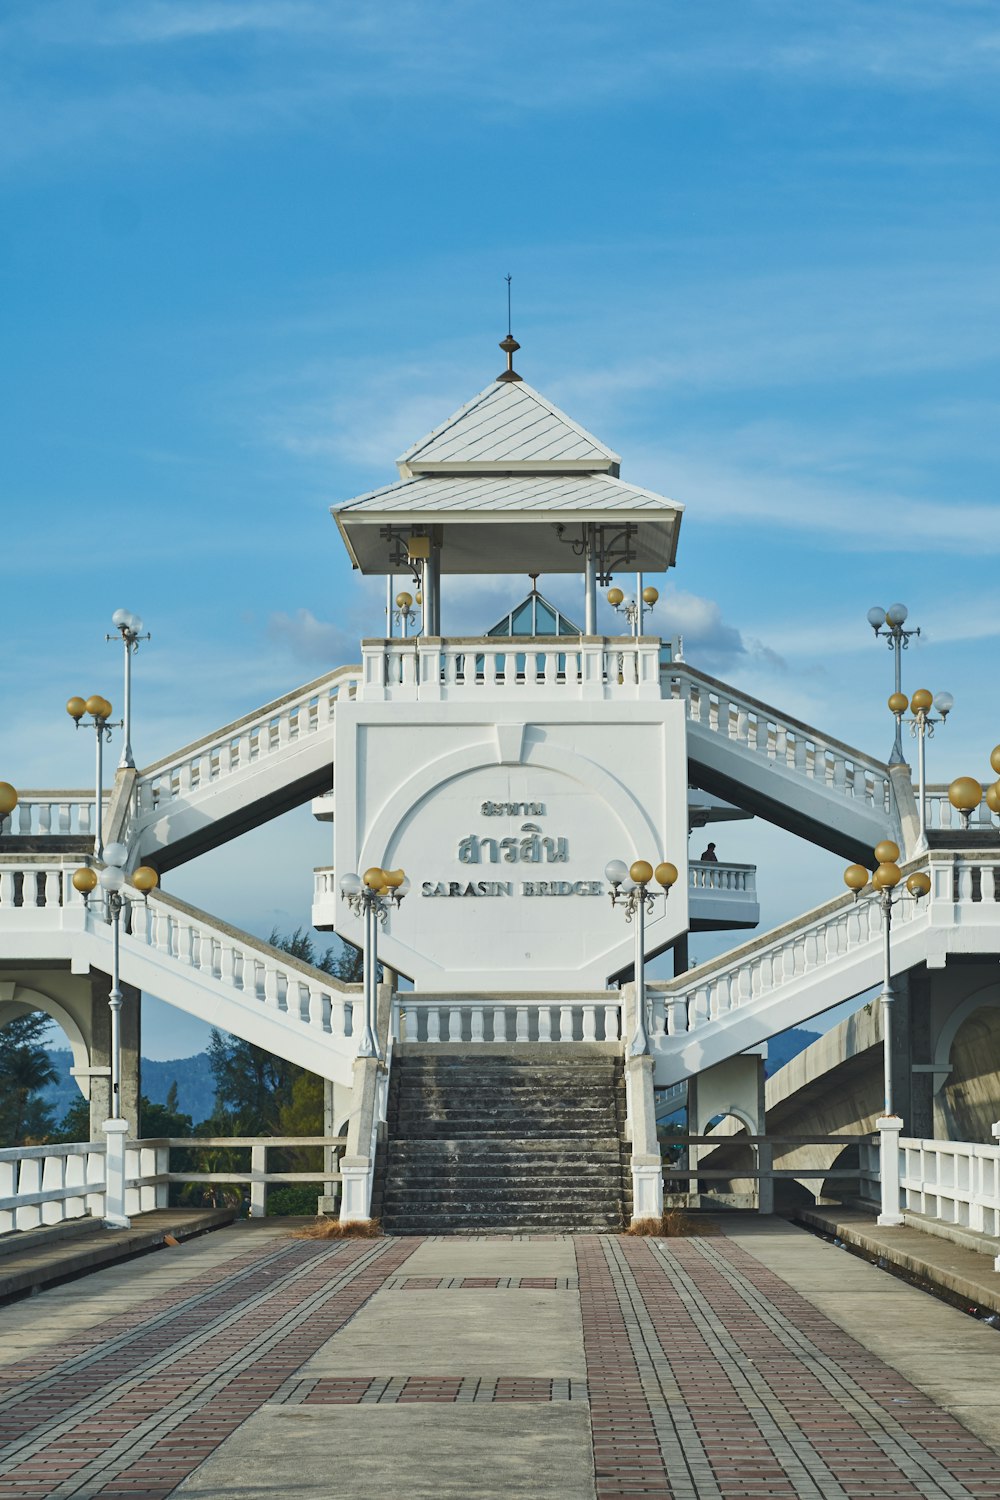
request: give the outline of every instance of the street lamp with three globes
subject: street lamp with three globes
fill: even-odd
[[[109,998],[111,1017],[111,1119],[121,1119],[120,1085],[121,1081],[121,1039],[120,1016],[122,1005],[122,993],[120,985],[120,937],[121,915],[125,902],[131,899],[126,890],[127,882],[144,900],[158,884],[158,874],[151,866],[140,866],[127,877],[124,868],[128,854],[127,848],[123,843],[109,843],[104,851],[104,865],[99,871],[88,865],[77,869],[72,876],[72,885],[83,897],[87,906],[92,895],[99,887],[112,928],[112,982]]]
[[[90,715],[90,725],[96,732],[95,854],[98,859],[103,858],[103,746],[106,739],[110,743],[112,728],[122,727],[123,721],[111,722],[113,706],[106,698],[95,694],[85,700],[79,696],[73,696],[66,702],[66,710],[78,729],[86,716]]]
[[[885,639],[895,658],[895,682],[893,698],[902,698],[901,681],[901,651],[907,648],[911,637],[920,635],[919,627],[908,630],[904,628],[908,615],[908,608],[903,603],[893,603],[887,610],[875,605],[867,612],[867,619],[877,638]],[[889,764],[900,764],[904,762],[901,734],[901,716],[897,713],[896,734]]]
[[[611,904],[624,906],[626,922],[635,922],[635,1026],[629,1044],[630,1056],[648,1054],[649,1046],[645,980],[645,916],[654,910],[655,897],[660,893],[649,889],[654,880],[660,886],[665,900],[678,878],[678,868],[670,862],[664,860],[654,868],[647,860],[636,860],[629,867],[622,859],[609,861],[605,869],[605,876],[611,887]]]
[[[861,864],[850,865],[844,872],[844,881],[858,902],[865,894],[880,905],[882,917],[883,953],[883,985],[880,997],[882,1014],[884,1093],[883,1113],[878,1126],[880,1133],[880,1161],[881,1211],[877,1222],[884,1225],[897,1225],[902,1222],[898,1201],[898,1135],[901,1124],[894,1112],[892,1049],[892,1006],[894,999],[891,975],[890,933],[893,908],[907,900],[919,902],[931,891],[931,880],[926,871],[914,871],[905,880],[906,894],[893,895],[904,878],[899,865],[899,847],[890,839],[879,843],[873,851],[877,865],[873,874]]]
[[[358,1049],[358,1056],[383,1058],[377,1034],[377,973],[378,969],[377,936],[379,923],[385,924],[391,905],[399,905],[410,889],[410,881],[403,870],[385,870],[380,867],[371,867],[361,876],[352,872],[340,877],[341,894],[353,912],[363,920],[363,973],[364,1023]]]

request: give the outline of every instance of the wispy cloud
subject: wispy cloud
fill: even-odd
[[[513,12],[471,7],[460,0],[371,0],[363,7],[293,0],[50,0],[17,10],[0,27],[11,83],[0,111],[8,161],[58,149],[73,150],[98,137],[118,155],[200,131],[227,134],[310,126],[362,98],[459,102],[473,119],[589,114],[616,104],[701,88],[704,78],[806,81],[823,90],[844,86],[929,90],[994,83],[1000,68],[1000,30],[993,7],[972,3],[885,3],[843,0],[836,6],[804,6],[797,0],[729,0],[699,9],[626,0],[612,8],[587,0]],[[51,61],[75,53],[79,64],[71,82]],[[213,66],[218,47],[227,48],[225,70]]]

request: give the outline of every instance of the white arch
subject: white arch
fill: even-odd
[[[0,1029],[20,1015],[36,1011],[44,1012],[61,1027],[69,1042],[73,1057],[73,1066],[81,1071],[75,1080],[84,1098],[89,1100],[89,1071],[91,1064],[90,1048],[76,1019],[61,1003],[42,992],[16,982],[10,1000],[0,1004]]]
[[[510,762],[498,761],[496,745],[480,743],[462,747],[418,769],[392,792],[373,820],[360,855],[359,869],[381,862],[404,821],[427,795],[446,782],[477,770]],[[543,767],[598,792],[621,823],[623,835],[635,829],[637,821],[654,848],[658,837],[656,828],[647,811],[625,786],[600,765],[564,746],[553,747],[542,741],[529,744],[517,763]]]
[[[731,1104],[726,1107],[724,1111],[714,1110],[711,1116],[701,1124],[697,1134],[706,1135],[708,1124],[721,1113],[723,1118],[731,1116],[739,1120],[746,1128],[749,1135],[757,1134],[757,1122],[740,1106]],[[739,1143],[740,1138],[736,1136],[719,1136],[718,1141],[720,1145],[728,1142]],[[699,1149],[706,1151],[715,1148],[707,1145]]]

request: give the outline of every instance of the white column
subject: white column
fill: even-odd
[[[589,524],[585,529],[585,619],[584,634],[590,636],[597,635],[597,574],[594,533],[593,527]]]

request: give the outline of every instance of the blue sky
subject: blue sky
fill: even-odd
[[[658,616],[664,633],[684,630],[689,659],[861,747],[885,755],[891,662],[863,622],[869,604],[903,598],[925,633],[908,658],[908,686],[950,687],[958,705],[929,762],[932,779],[985,772],[1000,726],[986,668],[996,651],[998,413],[1000,14],[992,3],[750,0],[487,7],[453,3],[337,5],[306,0],[14,0],[0,18],[0,248],[6,300],[1,480],[6,550],[0,775],[22,786],[86,783],[90,756],[61,709],[70,691],[117,693],[119,662],[102,635],[117,604],[141,610],[155,637],[137,660],[135,747],[141,764],[356,653],[357,636],[380,629],[381,589],[352,577],[326,507],[392,477],[394,456],[499,372],[506,271],[514,275],[514,325],[523,375],[624,456],[623,476],[686,503],[679,560]],[[174,889],[257,932],[308,921],[311,865],[327,859],[327,831],[301,812],[183,872]],[[758,859],[766,922],[776,922],[839,886],[839,863],[754,824],[725,831],[723,854]],[[517,580],[454,589],[444,599],[444,629],[485,627],[521,592]],[[576,589],[542,582],[578,615]]]

